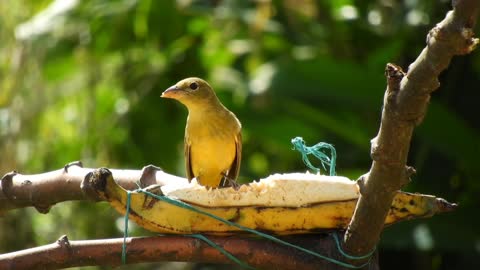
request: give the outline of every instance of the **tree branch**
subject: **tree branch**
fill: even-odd
[[[78,266],[116,266],[121,265],[121,258],[123,238],[98,240],[78,241],[69,241],[67,237],[63,236],[55,243],[25,250],[0,255],[0,269],[54,269]],[[337,265],[288,247],[278,245],[269,241],[261,240],[246,236],[242,237],[236,236],[227,237],[213,236],[208,236],[209,239],[251,266],[261,269],[290,269],[294,270],[301,269],[339,269]],[[232,264],[230,260],[216,249],[196,238],[181,236],[164,235],[166,236],[127,238],[127,263],[172,261],[201,262]],[[315,237],[300,235],[289,237],[284,237],[285,240],[332,258],[338,258],[337,250],[335,243],[329,235],[322,234]],[[376,255],[370,263],[370,269],[378,269],[378,263]]]
[[[95,195],[90,193],[82,184],[87,175],[93,171],[93,168],[83,168],[81,162],[73,162],[68,164],[62,169],[41,174],[27,175],[23,175],[16,172],[7,173],[1,180],[0,191],[0,215],[10,210],[18,208],[33,206],[41,213],[48,213],[51,206],[59,202],[74,200],[83,200],[90,199],[95,201],[98,200]],[[137,182],[144,187],[153,184],[160,184],[164,185],[170,182],[187,181],[187,179],[169,174],[162,171],[155,166],[149,165],[140,170],[126,170],[112,169],[110,170],[118,184],[127,189],[132,190],[137,188]]]
[[[5,212],[10,209],[29,206],[34,206],[44,214],[55,203],[67,200],[99,199],[91,190],[92,173],[96,170],[89,168],[82,168],[80,162],[74,162],[66,165],[63,169],[32,175],[23,175],[15,172],[6,174],[2,179],[0,197],[0,212]],[[70,241],[64,236],[53,244],[0,255],[0,269],[56,269],[77,266],[98,265],[115,266],[121,264],[121,251],[123,239],[113,239],[78,241]],[[246,234],[239,234],[234,236],[208,236],[208,238],[241,260],[257,268],[300,269],[339,269],[338,265],[289,247],[279,245],[264,239],[253,238]],[[204,262],[217,263],[232,263],[229,258],[200,240],[183,236],[157,236],[159,237],[129,238],[127,247],[128,263],[170,261]],[[140,170],[110,170],[119,184],[128,189],[137,189],[136,182],[139,178],[142,187],[152,184],[166,185],[172,181],[187,181],[186,179],[167,174],[152,166],[147,166]],[[313,251],[330,258],[335,258],[341,261],[345,260],[338,252],[336,245],[331,236],[325,233],[318,234],[313,237],[305,235],[295,235],[281,238],[287,241]],[[378,269],[378,263],[376,257],[369,263],[372,269]]]
[[[11,207],[17,207],[31,205],[50,205],[58,201],[76,198],[84,199],[88,198],[96,201],[106,199],[99,195],[98,188],[106,186],[104,177],[98,177],[99,172],[107,172],[111,180],[111,171],[122,179],[123,185],[134,189],[138,186],[134,183],[138,178],[142,187],[155,183],[163,185],[173,184],[169,181],[187,181],[186,179],[168,175],[151,166],[144,167],[143,171],[137,170],[112,170],[100,169],[96,170],[81,168],[79,163],[71,163],[63,169],[35,175],[7,174],[2,181],[2,190],[7,194]],[[114,266],[120,264],[120,259],[122,239],[116,239],[70,242],[65,238],[61,238],[57,243],[31,249],[0,255],[0,269],[54,269],[66,267],[92,265],[105,265]],[[264,239],[253,238],[247,234],[240,233],[226,237],[214,236],[207,236],[212,240],[243,261],[260,268],[294,269],[300,267],[304,269],[342,269],[342,267],[328,261],[291,248],[274,243]],[[232,263],[228,258],[199,240],[183,236],[167,236],[150,238],[133,238],[129,240],[128,249],[129,263],[178,260],[185,261],[222,263]],[[315,236],[297,235],[281,237],[288,242],[300,246],[329,258],[333,258],[342,261],[346,261],[339,253],[333,238],[325,232],[318,232]],[[448,203],[442,199],[431,196],[428,201],[436,204],[427,215],[417,217],[425,217],[435,213],[446,212],[454,209],[456,205]],[[373,269],[378,269],[378,263],[375,258],[369,267]],[[22,187],[27,183],[28,192],[24,191]],[[252,254],[251,250],[263,250]],[[32,194],[36,194],[38,198],[32,198]],[[77,188],[69,187],[73,183]]]
[[[410,176],[414,173],[414,169],[406,166],[410,143],[414,127],[424,119],[431,93],[439,87],[438,76],[448,65],[453,56],[470,53],[476,46],[480,40],[474,38],[472,29],[475,24],[480,4],[478,0],[453,1],[454,10],[448,13],[445,19],[434,27],[429,33],[427,39],[427,45],[415,61],[410,66],[406,74],[398,67],[392,64],[388,64],[386,70],[387,84],[380,128],[377,136],[372,140],[371,155],[373,160],[371,170],[361,178],[359,182],[361,193],[355,212],[344,238],[344,248],[352,254],[365,254],[372,250],[378,241],[384,225],[384,221],[395,192],[408,182]]]

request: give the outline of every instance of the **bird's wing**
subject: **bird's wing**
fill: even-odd
[[[235,157],[229,170],[228,171],[227,177],[232,180],[235,181],[237,178],[239,174],[241,161],[242,147],[242,139],[241,130],[235,137],[236,153]]]
[[[187,178],[189,181],[194,178],[194,176],[191,164],[191,158],[190,154],[191,150],[190,144],[189,144],[187,136],[185,136],[184,145],[184,152],[185,160],[186,172]]]

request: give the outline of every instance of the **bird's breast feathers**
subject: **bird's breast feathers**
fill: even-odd
[[[190,165],[193,173],[197,178],[200,177],[202,184],[210,186],[217,186],[222,177],[222,174],[229,170],[232,163],[236,155],[236,134],[220,126],[206,122],[202,125],[187,125],[186,142],[189,146]]]
[[[200,117],[192,117],[190,114],[188,118],[187,117],[186,134],[188,141],[192,142],[196,140],[215,139],[223,140],[228,139],[234,140],[237,135],[240,131],[241,127],[240,122],[236,118],[231,112],[227,112],[223,114],[215,114],[203,115]]]
[[[227,114],[206,116],[199,118],[189,116],[187,120],[186,133],[186,142],[190,150],[190,154],[191,164],[194,175],[201,175],[208,172],[216,174],[220,177],[221,172],[224,172],[229,169],[236,155],[236,141],[241,128],[240,124],[234,115],[229,112]]]

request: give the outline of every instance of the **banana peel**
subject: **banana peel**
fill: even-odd
[[[182,182],[160,186],[156,185],[145,188],[150,192],[185,202],[198,209],[248,228],[280,235],[318,232],[327,230],[346,229],[353,214],[359,194],[357,183],[344,177],[296,173],[291,174],[277,174],[247,185],[243,185],[237,190],[232,188],[208,189],[200,185],[193,180],[192,183]],[[241,229],[227,224],[200,213],[174,205],[168,202],[160,200],[138,191],[131,191],[129,218],[147,230],[163,233],[186,234],[198,233],[209,234],[227,234],[240,233]],[[443,199],[428,195],[398,192],[394,199],[384,225],[389,225],[400,221],[431,216],[438,213],[447,212],[456,208],[456,204],[450,203]],[[127,191],[117,184],[110,173],[96,179],[95,190],[100,198],[109,202],[112,207],[122,214],[126,213]]]

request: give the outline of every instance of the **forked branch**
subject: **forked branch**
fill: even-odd
[[[449,64],[453,56],[470,53],[480,41],[474,37],[473,28],[477,18],[480,2],[476,0],[458,0],[453,2],[453,11],[448,12],[446,17],[430,31],[427,37],[427,45],[405,73],[399,67],[388,63],[386,70],[387,84],[380,128],[378,134],[371,142],[371,154],[373,161],[370,171],[360,179],[361,193],[355,212],[344,238],[344,246],[350,253],[359,255],[367,253],[374,248],[379,239],[387,213],[395,192],[408,183],[410,175],[414,173],[414,169],[407,166],[407,160],[412,134],[415,126],[420,124],[425,115],[429,101],[431,93],[439,87],[438,76]]]

